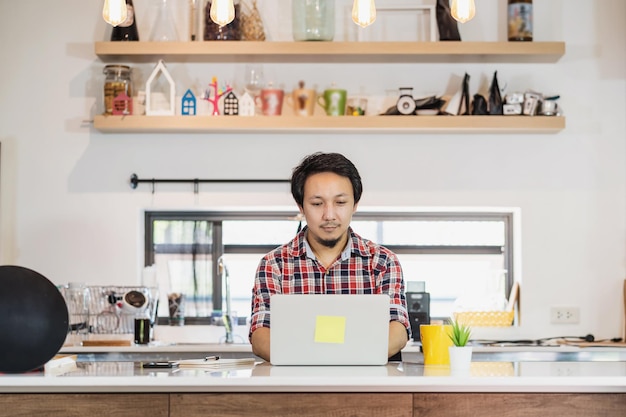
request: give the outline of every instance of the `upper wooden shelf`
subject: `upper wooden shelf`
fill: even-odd
[[[95,42],[95,52],[103,61],[112,62],[124,61],[147,62],[159,59],[174,61],[244,61],[253,59],[257,61],[276,62],[418,62],[492,61],[497,62],[556,62],[565,52],[565,42],[472,42],[456,41],[434,42],[266,42],[244,41],[206,41],[202,42]]]
[[[285,133],[296,132],[305,133],[309,132],[348,133],[462,133],[555,133],[565,128],[565,118],[548,116],[365,116],[361,117],[343,116],[336,117],[324,116],[301,117],[297,116],[255,116],[251,117],[237,116],[113,116],[97,115],[94,120],[94,126],[97,130],[108,133]]]

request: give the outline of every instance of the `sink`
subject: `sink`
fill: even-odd
[[[203,358],[207,356],[218,356],[222,358],[241,358],[252,357],[252,346],[248,343],[234,343],[230,344],[220,343],[207,343],[185,342],[181,343],[169,342],[154,342],[149,345],[138,346],[134,345],[130,346],[103,347],[93,348],[80,346],[74,347],[64,347],[60,352],[65,354],[69,353],[76,354],[78,361],[102,361],[106,362],[119,361],[160,361]]]
[[[503,348],[485,348],[475,347],[472,356],[472,362],[586,362],[605,362],[626,361],[626,348],[561,348],[557,346],[553,349],[539,349],[530,347],[523,350],[519,348],[511,350]],[[414,363],[423,363],[423,356],[421,352],[417,351],[402,352],[402,359],[407,362]]]

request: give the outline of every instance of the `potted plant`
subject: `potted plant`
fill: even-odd
[[[449,336],[453,344],[454,345],[449,347],[450,366],[452,372],[459,371],[468,371],[470,367],[472,351],[472,346],[467,345],[471,336],[471,327],[468,325],[451,318],[449,321],[451,328]]]

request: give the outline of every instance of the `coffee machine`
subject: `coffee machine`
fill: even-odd
[[[430,294],[424,291],[425,290],[424,285],[413,288],[409,287],[406,296],[408,312],[414,342],[420,341],[420,324],[430,324]],[[415,289],[420,291],[411,291]]]

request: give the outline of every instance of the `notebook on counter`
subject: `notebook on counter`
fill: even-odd
[[[270,361],[272,365],[387,365],[390,299],[388,295],[320,294],[274,294],[270,300]]]

